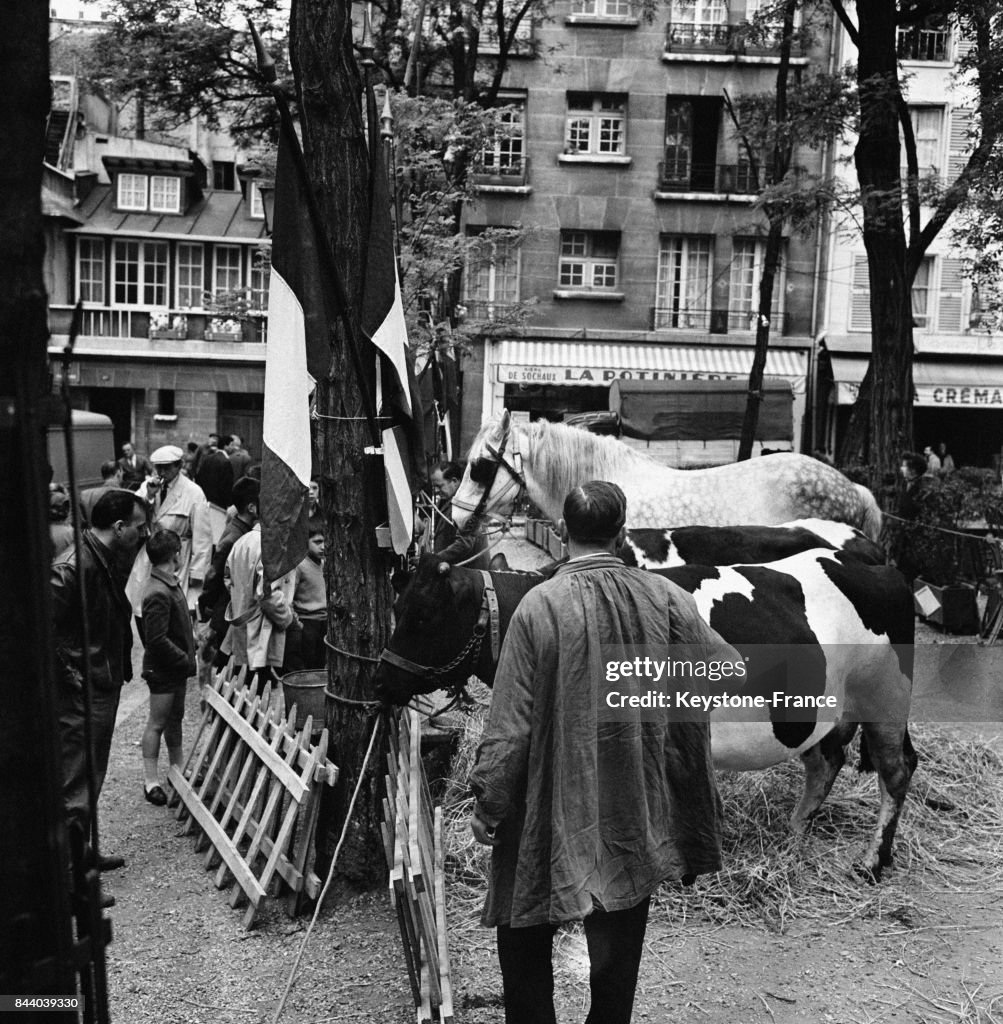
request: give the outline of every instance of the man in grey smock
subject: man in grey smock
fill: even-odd
[[[507,1024],[554,1024],[552,940],[559,924],[583,919],[590,956],[591,1007],[588,1024],[626,1024],[630,1019],[651,894],[664,879],[687,879],[720,869],[720,803],[712,771],[708,721],[673,721],[671,715],[628,715],[611,722],[600,712],[604,645],[698,645],[711,656],[734,661],[739,657],[699,616],[691,596],[661,576],[626,566],[612,554],[622,539],[627,501],[617,485],[595,480],[573,490],[565,501],[562,534],[572,556],[547,582],[528,593],[515,611],[502,649],[488,721],[469,781],[476,800],[472,826],[476,839],[493,847],[491,880],[481,923],[496,927]]]

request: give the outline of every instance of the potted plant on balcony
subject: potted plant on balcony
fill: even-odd
[[[970,634],[977,632],[979,623],[976,600],[976,585],[980,575],[980,560],[974,552],[977,538],[965,536],[964,529],[980,525],[984,522],[986,498],[978,471],[960,470],[949,477],[931,483],[923,498],[916,520],[904,526],[905,538],[912,560],[918,571],[914,584],[916,610],[925,620],[942,628],[945,633]]]
[[[187,338],[188,324],[187,317],[183,315],[176,315],[172,317],[167,313],[152,313],[150,319],[149,337],[153,340],[164,340],[168,339],[181,340]]]
[[[245,324],[248,320],[251,309],[248,289],[238,289],[227,292],[206,293],[202,304],[210,316],[203,336],[206,341],[217,342],[238,342],[243,340]]]

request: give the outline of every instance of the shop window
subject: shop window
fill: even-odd
[[[653,329],[693,329],[708,330],[710,326],[711,278],[711,251],[712,241],[711,237],[663,236],[660,243],[656,289],[656,305],[653,321]]]
[[[601,292],[615,290],[618,282],[618,265],[620,237],[618,232],[562,231],[559,266],[559,286],[562,288]]]
[[[567,96],[567,111],[565,145],[565,155],[606,156],[620,156],[625,155],[626,95],[618,94],[571,92]]]
[[[105,303],[105,243],[103,239],[81,237],[78,242],[78,296],[82,302],[101,304]]]

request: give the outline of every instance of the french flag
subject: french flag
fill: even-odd
[[[260,511],[262,531],[262,563],[265,577],[270,583],[296,567],[308,553],[308,495],[312,461],[309,400],[314,381],[326,376],[331,358],[329,321],[321,275],[321,256],[303,189],[301,174],[292,150],[298,141],[289,139],[283,123],[277,163],[268,313],[269,330],[266,357]]]

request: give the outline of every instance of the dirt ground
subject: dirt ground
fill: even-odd
[[[881,1022],[988,1024],[1003,1020],[1003,744],[991,729],[953,726],[954,743],[965,748],[958,763],[978,765],[992,783],[978,788],[923,772],[942,754],[948,732],[922,723],[915,728],[921,762],[900,828],[895,865],[875,887],[849,877],[848,842],[862,847],[877,804],[876,783],[845,769],[808,837],[792,839],[783,824],[795,797],[797,767],[765,773],[763,787],[731,798],[764,805],[768,824],[755,838],[762,852],[729,879],[728,888],[684,896],[668,892],[652,908],[634,1013],[634,1021],[728,1024],[870,1024]],[[102,850],[127,857],[126,868],[103,876],[106,889],[115,897],[108,965],[112,1020],[124,1024],[272,1022],[310,919],[288,919],[279,904],[267,906],[252,932],[242,928],[241,911],[231,909],[172,813],[143,801],[139,742],[146,716],[145,685],[135,681],[125,688],[101,810]],[[294,1024],[361,1021],[396,1024],[414,1020],[395,917],[385,890],[324,905],[279,1021]],[[501,986],[492,933],[476,926],[476,900],[464,886],[447,889],[456,1018],[469,1024],[502,1024]],[[559,936],[556,955],[558,1018],[561,1023],[584,1020],[589,1000],[584,936],[573,931]],[[931,811],[922,801],[932,788],[949,796],[947,810]],[[185,727],[190,738],[198,721],[198,695],[191,688]],[[940,643],[944,639],[923,627],[918,642]]]

